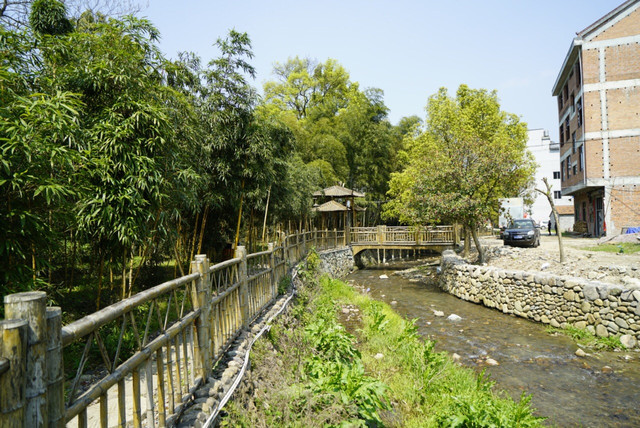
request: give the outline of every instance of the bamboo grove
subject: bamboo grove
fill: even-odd
[[[78,311],[85,313],[127,296],[147,285],[163,263],[171,261],[170,275],[183,273],[195,254],[206,252],[214,259],[221,259],[224,248],[237,239],[255,250],[265,216],[270,227],[312,217],[312,191],[341,182],[366,193],[374,222],[391,174],[398,169],[396,154],[401,148],[403,135],[412,131],[419,118],[404,118],[397,127],[389,123],[381,89],[361,89],[340,64],[330,59],[322,63],[296,57],[274,65],[274,80],[266,83],[261,97],[252,83],[256,73],[251,63],[253,55],[249,35],[232,30],[214,43],[219,55],[208,61],[186,51],[169,60],[158,47],[159,33],[150,21],[130,16],[116,18],[89,11],[70,17],[63,3],[53,0],[35,0],[24,26],[7,25],[7,16],[0,16],[0,285],[3,295],[30,289],[45,289],[53,300],[72,299]]]

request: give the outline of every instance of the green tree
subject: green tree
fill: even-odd
[[[478,238],[477,229],[499,205],[498,198],[512,195],[531,187],[535,165],[530,153],[526,149],[526,125],[517,116],[501,111],[496,91],[476,90],[461,84],[454,99],[444,87],[429,98],[427,109],[428,115],[425,132],[410,140],[408,163],[404,171],[393,175],[389,194],[395,199],[385,207],[387,216],[396,217],[406,222],[416,224],[431,222],[454,222],[462,224],[471,230],[479,255],[480,262],[484,262],[484,254]]]

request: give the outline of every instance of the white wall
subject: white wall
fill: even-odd
[[[544,129],[532,129],[528,131],[529,138],[527,146],[533,155],[536,162],[539,166],[536,173],[535,180],[535,187],[544,190],[545,188],[542,178],[547,177],[552,192],[561,190],[561,180],[553,178],[553,171],[560,171],[560,165],[559,144],[551,141]],[[535,192],[536,199],[530,208],[531,216],[536,222],[546,226],[549,220],[549,215],[551,211],[547,198],[542,194]],[[573,205],[573,197],[564,196],[559,199],[553,199],[556,206],[566,205]],[[561,222],[561,226],[565,223]]]

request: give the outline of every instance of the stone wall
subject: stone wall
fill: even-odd
[[[321,260],[320,269],[323,273],[326,273],[335,278],[340,278],[345,276],[353,270],[354,266],[354,259],[352,251],[350,247],[344,247],[336,249],[328,250],[320,252],[319,256]]]
[[[587,330],[598,336],[622,335],[624,345],[631,347],[636,347],[640,338],[640,286],[609,284],[586,279],[514,270],[507,270],[486,266],[468,265],[452,251],[447,251],[443,253],[439,282],[441,289],[464,300],[470,301],[514,315],[562,328],[570,325]]]

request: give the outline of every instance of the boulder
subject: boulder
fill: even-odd
[[[637,343],[637,339],[634,336],[627,334],[620,336],[620,341],[622,345],[626,348],[632,348],[636,347]]]

